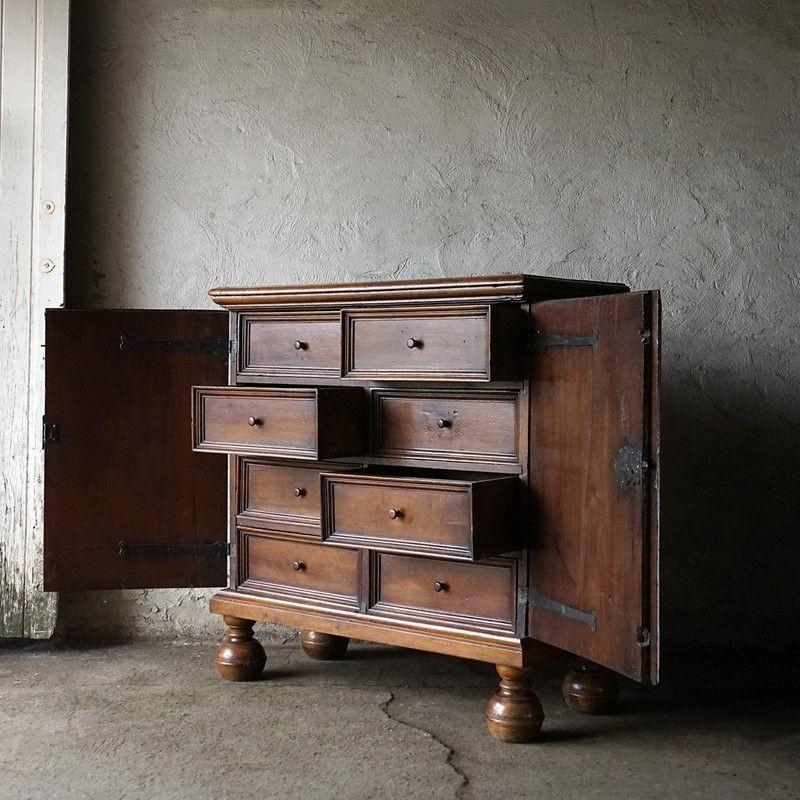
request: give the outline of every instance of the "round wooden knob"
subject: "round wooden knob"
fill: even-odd
[[[307,349],[307,343],[299,340],[294,341],[294,349],[297,350],[303,350]]]
[[[262,424],[262,418],[252,416],[248,418],[248,426],[254,427],[258,426]]]
[[[296,571],[300,571],[305,569],[305,565],[304,562],[300,561],[293,561],[291,564],[292,569]]]
[[[389,508],[388,515],[390,519],[397,519],[402,517],[402,509]]]
[[[437,426],[441,429],[448,428],[452,426],[452,421],[444,418],[440,418],[437,422]]]
[[[411,349],[418,348],[422,347],[422,341],[412,338],[407,339],[407,347]]]
[[[438,581],[434,583],[434,590],[437,592],[447,591],[448,587],[447,583]]]
[[[293,491],[295,497],[301,497],[305,496],[306,492],[306,489],[302,487],[295,487]]]

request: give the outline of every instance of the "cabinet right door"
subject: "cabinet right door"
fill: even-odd
[[[530,417],[530,478],[533,525],[529,567],[528,635],[639,680],[657,683],[659,656],[659,368],[660,299],[657,291],[540,302],[531,307]]]

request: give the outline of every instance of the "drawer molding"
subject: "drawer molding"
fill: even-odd
[[[371,391],[370,452],[372,456],[399,459],[408,459],[465,464],[474,468],[484,464],[519,466],[521,456],[519,394],[516,390],[477,390],[395,389],[376,388]],[[387,408],[403,403],[405,407],[389,419]],[[503,413],[514,418],[505,431],[500,423]],[[460,412],[463,418],[471,409],[477,409],[468,423],[457,417]],[[451,424],[444,428],[438,428],[438,418],[446,419]],[[466,424],[470,428],[462,434],[461,426]]]
[[[215,452],[247,456],[259,456],[312,461],[363,455],[366,448],[366,395],[362,389],[354,387],[274,387],[194,386],[192,394],[192,416],[193,450],[201,452]],[[248,416],[259,421],[255,424],[248,424]]]
[[[523,318],[520,306],[499,304],[479,306],[422,307],[379,309],[346,309],[342,311],[342,379],[362,380],[470,381],[479,382],[519,380],[522,370],[522,344]]]
[[[367,614],[440,627],[489,633],[513,633],[515,629],[517,572],[514,559],[492,559],[473,565],[375,552],[370,554],[370,590]],[[456,611],[425,605],[423,597],[415,586],[412,592],[406,589],[403,601],[383,600],[385,561],[394,561],[411,575],[417,565],[423,571],[433,569],[435,573],[446,577],[450,573],[472,574],[474,582],[480,585],[480,597],[474,605],[479,606],[492,599],[491,592],[502,593],[508,604],[508,614],[504,616],[490,616],[474,611]],[[502,578],[502,587],[497,579]]]
[[[313,379],[318,378],[339,378],[341,374],[341,351],[340,340],[341,332],[340,311],[309,311],[242,313],[238,316],[238,348],[236,362],[236,377],[246,381],[254,377],[291,378]],[[272,353],[262,360],[268,363],[255,363],[254,351],[260,342],[259,335],[262,331]],[[280,335],[281,343],[270,341]],[[301,343],[299,348],[294,347],[296,342]]]
[[[329,544],[358,547],[389,552],[437,556],[469,561],[515,551],[521,547],[523,535],[519,514],[520,480],[514,476],[460,474],[456,477],[371,474],[366,472],[324,473],[320,475],[322,483],[322,540]]]

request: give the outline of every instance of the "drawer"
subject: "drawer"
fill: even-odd
[[[470,564],[411,556],[381,553],[375,553],[371,564],[369,613],[436,625],[492,631],[502,630],[513,631],[516,617],[516,563],[510,559],[490,563]]]
[[[286,388],[193,387],[193,448],[198,451],[221,452],[235,454],[316,460],[361,455],[365,452],[365,392],[348,387]]]
[[[520,465],[520,413],[518,392],[492,390],[458,391],[374,389],[371,396],[371,452],[373,456],[411,460],[461,462],[472,468],[482,464]]]
[[[304,378],[327,377],[339,378],[341,371],[341,321],[339,312],[323,311],[319,312],[267,313],[248,313],[239,315],[239,342],[237,364],[237,376],[245,380],[255,377],[300,377]]]
[[[254,527],[311,537],[319,542],[321,534],[320,518],[321,514],[320,473],[323,469],[329,473],[337,470],[333,464],[309,466],[294,464],[278,464],[241,457],[238,464],[237,481],[237,525],[247,527]]]
[[[521,374],[523,314],[521,307],[509,305],[432,308],[428,309],[346,310],[342,312],[342,377],[355,379],[465,381],[518,380]]]
[[[439,473],[428,476],[389,474],[338,474],[322,473],[322,536],[325,542],[395,552],[406,552],[437,555],[470,560],[508,552],[521,548],[520,520],[518,515],[519,479],[514,476],[480,475]]]
[[[360,578],[358,551],[350,549],[326,547],[322,545],[273,538],[262,534],[240,531],[238,537],[237,569],[239,589],[254,591],[285,599],[321,603],[358,610],[358,590]]]

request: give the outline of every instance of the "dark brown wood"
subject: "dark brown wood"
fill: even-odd
[[[458,462],[468,469],[485,468],[491,464],[518,468],[520,463],[520,434],[521,420],[518,392],[513,390],[464,390],[386,389],[382,388],[371,391],[371,407],[372,411],[370,452],[374,456],[430,462],[434,466],[442,462]],[[439,420],[444,420],[446,424],[440,427]]]
[[[366,394],[359,388],[295,388],[281,387],[269,388],[194,386],[192,402],[194,447],[197,451],[311,460],[360,455],[366,451]]]
[[[370,471],[351,474],[321,474],[323,491],[323,512],[322,539],[331,544],[342,544],[392,552],[403,552],[471,560],[507,553],[522,546],[522,534],[518,509],[520,482],[517,477],[464,473],[437,473],[425,476]]]
[[[523,316],[519,306],[487,305],[428,308],[405,308],[346,310],[342,314],[342,377],[351,379],[464,381],[516,380],[520,377],[524,353],[522,345]]]
[[[208,293],[217,304],[230,309],[286,307],[296,306],[305,308],[384,304],[397,302],[418,303],[513,302],[526,303],[558,298],[587,296],[623,292],[629,290],[622,284],[563,279],[529,275],[495,275],[437,279],[420,279],[349,284],[336,284],[219,288],[213,289]]]
[[[120,557],[120,540],[136,545],[207,545],[225,538],[226,500],[224,459],[208,459],[191,452],[191,427],[188,416],[191,385],[197,382],[225,382],[227,362],[205,344],[227,339],[227,321],[224,313],[200,311],[94,311],[53,309],[46,311],[46,422],[57,425],[58,439],[45,445],[44,538],[44,586],[47,591],[96,589],[219,586],[226,583],[226,559],[213,554],[135,549]],[[127,351],[120,349],[123,335],[131,345]]]
[[[303,629],[300,634],[300,642],[305,653],[310,657],[316,660],[338,660],[344,658],[349,642],[349,638],[325,633],[318,631]]]
[[[216,651],[215,664],[218,673],[225,679],[236,682],[257,680],[262,674],[266,661],[266,656],[263,648],[253,635],[252,630],[254,625],[253,621],[224,614],[223,619],[227,626],[227,631],[224,639]]]
[[[657,487],[651,477],[658,472],[657,431],[657,376],[651,369],[658,347],[659,294],[650,292],[535,304],[532,310],[532,327],[541,334],[597,335],[596,347],[556,347],[535,351],[531,371],[531,477],[533,512],[536,520],[529,565],[531,587],[528,620],[531,636],[639,680],[657,679],[657,615],[654,606],[658,546],[657,523]],[[553,605],[564,604],[584,615],[596,615],[596,627],[557,612]]]
[[[411,619],[441,627],[461,628],[482,631],[514,631],[516,607],[516,578],[514,561],[500,559],[474,564],[376,552],[373,557],[372,585],[369,612],[399,619]]]
[[[498,691],[491,698],[486,710],[487,727],[494,738],[507,743],[523,743],[535,741],[539,736],[544,718],[544,713],[540,702],[532,688],[531,679],[533,668],[519,668],[510,666],[496,665],[500,679]]]
[[[238,489],[236,497],[238,527],[257,528],[308,537],[316,541],[321,539],[320,471],[333,472],[345,469],[332,464],[316,464],[309,466],[292,463],[275,463],[252,458],[239,458]]]
[[[277,379],[288,377],[301,377],[307,380],[319,377],[339,377],[341,370],[341,330],[340,313],[336,311],[296,311],[283,313],[274,311],[267,313],[246,313],[239,316],[239,342],[236,379],[241,382],[256,377],[267,377]]]
[[[562,691],[565,701],[569,707],[578,712],[595,715],[610,714],[616,709],[619,693],[618,680],[613,672],[590,662],[579,662],[566,674],[562,686]]]
[[[242,531],[238,537],[238,589],[290,600],[305,600],[327,606],[354,610],[358,609],[359,567],[358,551],[352,549],[326,546],[297,541],[289,541],[249,531]]]

